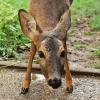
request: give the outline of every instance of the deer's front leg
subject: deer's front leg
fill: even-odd
[[[69,66],[68,61],[66,61],[64,66],[65,72],[65,80],[67,88],[68,93],[72,93],[73,91],[72,78],[69,68]]]
[[[30,85],[31,79],[31,75],[32,65],[33,59],[35,55],[36,51],[36,47],[35,47],[34,43],[31,43],[30,51],[29,58],[29,62],[26,73],[25,74],[25,75],[22,86],[21,94],[26,94],[28,91]]]
[[[67,57],[67,46],[65,44],[65,49],[66,53],[65,58],[64,68],[65,72],[65,80],[67,88],[68,93],[72,93],[73,91],[72,78],[71,73],[69,67],[69,65]]]

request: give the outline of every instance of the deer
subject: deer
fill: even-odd
[[[29,6],[29,10],[27,11],[23,9],[19,9],[18,15],[19,19],[19,22],[23,33],[29,38],[31,43],[29,55],[29,61],[28,65],[22,85],[21,94],[25,94],[28,92],[31,80],[31,76],[32,66],[33,60],[36,53],[37,52],[40,59],[39,63],[40,65],[41,70],[49,86],[50,86],[54,89],[56,89],[60,87],[62,83],[62,78],[63,72],[65,72],[64,77],[66,85],[66,90],[68,93],[72,93],[73,89],[72,77],[71,75],[70,68],[67,55],[67,46],[66,42],[67,38],[67,33],[69,29],[71,26],[71,14],[70,7],[73,1],[74,0],[30,0]]]

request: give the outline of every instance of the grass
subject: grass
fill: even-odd
[[[68,37],[76,36],[75,35],[76,33],[72,31],[73,32],[69,32],[67,33]]]
[[[81,43],[77,42],[75,43],[74,43],[73,47],[76,49],[80,49],[85,48],[85,45]]]
[[[92,18],[91,19],[89,25],[92,29],[93,30],[100,30],[100,14],[99,16],[95,16]]]
[[[98,69],[100,69],[100,63],[92,63],[90,66],[93,68]]]
[[[100,46],[99,46],[95,48],[92,48],[91,53],[91,57],[94,58],[100,58]]]
[[[80,21],[86,17],[90,17],[89,20],[89,25],[91,29],[96,30],[100,30],[100,1],[99,0],[93,1],[95,0],[74,0],[74,1],[71,8],[72,12],[72,23],[74,24]]]
[[[84,32],[84,35],[87,36],[94,35],[96,33],[92,32]]]
[[[20,9],[27,9],[28,8],[29,0],[3,0],[6,2],[10,4],[11,4],[11,7],[12,5],[15,9],[19,10]]]

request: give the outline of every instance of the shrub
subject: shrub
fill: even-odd
[[[26,45],[24,44],[28,42],[28,41],[23,35],[21,32],[20,27],[18,21],[18,17],[16,16],[18,16],[17,12],[18,14],[17,10],[16,10],[9,4],[8,4],[2,0],[1,0],[0,9],[1,7],[0,14],[0,56],[7,57],[15,57],[16,54],[15,50],[16,52],[16,46],[20,44],[21,45]]]

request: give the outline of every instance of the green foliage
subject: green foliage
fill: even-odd
[[[92,63],[91,66],[93,68],[100,69],[100,63]]]
[[[7,57],[15,57],[16,45],[23,44],[25,44],[27,41],[23,35],[21,34],[20,27],[18,22],[17,13],[18,13],[17,10],[14,9],[11,5],[7,3],[2,0],[0,2],[0,9],[1,7],[0,14],[0,56]]]
[[[91,51],[91,56],[92,58],[96,58],[96,57],[100,58],[100,46],[99,46],[95,48],[92,48]]]
[[[71,8],[72,12],[72,20],[73,24],[74,24],[82,20],[83,19],[85,18],[83,17],[89,17],[90,25],[91,28],[94,29],[99,29],[100,31],[100,0],[95,0],[97,1],[91,0],[74,0],[73,4]]]
[[[84,35],[88,36],[89,35],[94,35],[96,33],[92,32],[84,32]]]
[[[15,8],[17,10],[19,10],[21,7],[21,9],[25,9],[28,8],[29,0],[2,0],[5,2],[12,5],[14,9]]]
[[[85,48],[85,45],[81,43],[77,42],[73,45],[75,47],[73,48],[80,49]]]
[[[76,36],[74,35],[77,33],[73,32],[68,32],[67,35],[68,33],[68,37]]]
[[[93,30],[100,30],[100,14],[99,16],[95,16],[92,18],[91,19],[89,25],[92,29]]]

